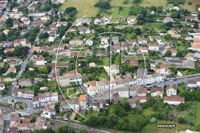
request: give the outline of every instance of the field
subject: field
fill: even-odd
[[[162,133],[160,132],[165,133],[173,133],[177,131],[185,131],[187,129],[191,130],[195,130],[195,128],[193,127],[191,127],[187,125],[182,125],[178,123],[167,121],[163,121],[159,120],[155,123],[149,123],[142,129],[141,133],[153,132],[157,132]],[[159,128],[158,129],[157,124],[176,124],[176,127],[174,128]]]
[[[159,6],[163,6],[164,8],[168,7],[167,2],[167,0],[143,0],[141,1],[143,2],[138,5],[144,7],[157,6],[158,7]]]
[[[111,0],[111,3],[110,1],[111,6],[116,6],[129,7],[133,6],[132,1],[134,0],[129,0],[129,3],[127,4],[123,4],[123,1],[125,0]]]
[[[111,20],[111,22],[115,22],[117,19],[119,21],[121,16],[125,16],[128,17],[129,15],[130,8],[123,8],[123,10],[119,12],[119,8],[113,8],[114,11],[113,16]]]
[[[183,6],[183,8],[188,10],[189,11],[196,11],[196,4],[200,4],[199,0],[185,0],[185,2]],[[190,5],[187,3],[191,2],[193,4]],[[182,7],[182,6],[181,5],[181,7]]]
[[[63,11],[68,7],[76,7],[76,8],[78,11],[77,17],[79,18],[80,17],[84,17],[82,16],[86,15],[86,17],[95,17],[99,10],[98,8],[94,7],[95,3],[96,3],[100,0],[66,0],[66,2],[61,6],[61,10],[63,10]]]
[[[196,117],[195,115],[196,119],[195,121],[197,126],[198,125],[200,124],[200,102],[197,102],[196,109]]]

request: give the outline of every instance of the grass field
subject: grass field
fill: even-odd
[[[111,6],[116,6],[129,7],[133,6],[132,1],[134,0],[129,0],[129,3],[127,4],[123,4],[123,1],[125,0],[111,0],[111,3],[110,1]]]
[[[178,123],[167,121],[163,121],[159,120],[155,123],[149,123],[142,129],[141,133],[153,132],[166,133],[173,133],[177,131],[185,131],[187,129],[191,130],[195,130],[195,128],[193,127],[191,127],[187,125],[182,125]],[[174,128],[159,128],[158,129],[157,124],[176,124],[176,127]]]
[[[200,1],[198,0],[185,0],[185,2],[183,6],[180,7],[184,7],[182,8],[187,9],[189,11],[196,11],[196,4],[200,4]],[[192,2],[192,4],[190,5],[187,3]]]
[[[144,7],[157,6],[158,7],[159,6],[163,6],[164,8],[168,7],[167,2],[167,0],[143,0],[141,1],[143,2],[138,5]]]
[[[63,10],[63,11],[68,7],[76,7],[76,8],[78,11],[77,17],[83,17],[85,14],[87,18],[88,17],[95,17],[99,10],[97,7],[94,7],[95,3],[96,3],[100,0],[66,0],[66,2],[61,6],[61,10]]]
[[[123,10],[119,12],[119,8],[113,8],[114,11],[113,16],[111,20],[111,22],[115,22],[116,20],[120,21],[120,17],[123,16],[124,16],[128,17],[129,15],[130,8],[123,8]]]
[[[200,123],[200,102],[197,102],[196,106],[196,110],[195,121],[195,125],[199,125]]]

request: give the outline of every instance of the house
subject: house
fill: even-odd
[[[88,39],[87,41],[86,39],[86,45],[88,46],[92,46],[93,44],[93,40],[92,39]]]
[[[90,58],[93,54],[93,51],[89,49],[86,49],[84,53],[85,53],[85,56],[90,56]]]
[[[49,89],[49,87],[45,86],[47,87],[40,87],[40,90],[43,91],[48,91]]]
[[[159,44],[155,43],[153,44],[149,44],[149,50],[155,51],[159,51]]]
[[[138,104],[142,103],[147,102],[148,98],[149,97],[143,96],[138,96],[137,98],[137,102]]]
[[[137,40],[138,44],[147,44],[148,43],[148,39],[146,38],[141,38]]]
[[[161,98],[162,99],[164,91],[165,90],[161,87],[154,87],[156,88],[151,88],[151,96]]]
[[[5,55],[7,52],[13,52],[14,48],[6,48],[4,51]]]
[[[177,97],[173,96],[173,97],[168,96],[164,96],[164,103],[167,103],[171,105],[178,105],[182,103],[185,103],[185,97]]]
[[[170,73],[169,66],[165,64],[161,64],[160,67],[160,71],[159,69],[160,73],[159,71],[158,73],[166,75],[170,75]],[[157,70],[158,70],[158,69],[157,68]]]
[[[31,4],[33,5],[28,6],[28,9],[31,11],[35,11],[37,9],[37,5],[35,4]]]
[[[125,22],[126,21],[126,17],[125,16],[121,16],[120,19],[121,22]]]
[[[28,34],[28,29],[23,29],[22,31],[21,29],[20,35],[22,35],[22,36],[26,34],[27,32]]]
[[[147,89],[145,88],[139,88],[138,91],[138,96],[147,96]]]
[[[98,57],[103,56],[105,56],[103,57],[108,56],[108,51],[106,51],[98,50],[96,53],[97,58]]]
[[[82,45],[83,43],[83,41],[81,40],[78,40],[74,41],[69,41],[69,46],[73,47]]]
[[[90,100],[92,99],[86,94],[84,95],[80,95],[79,98],[79,106],[80,110],[87,109],[89,107],[91,107],[92,103]]]
[[[156,65],[158,64],[154,63],[152,63],[150,64],[151,70],[155,70],[154,71],[156,70]]]
[[[114,36],[113,38],[112,36],[112,41],[114,44],[119,43],[119,37],[118,36]]]
[[[44,107],[46,103],[51,103],[52,102],[57,103],[58,101],[58,93],[56,92],[46,92],[44,93],[39,93],[38,96],[34,96],[32,102],[33,100],[33,107],[36,108],[40,107]]]
[[[32,80],[30,79],[24,78],[18,81],[18,83],[19,85],[23,87],[23,86],[28,87],[28,86],[32,86]]]
[[[47,62],[46,60],[45,62],[44,56],[43,58],[41,54],[39,57],[35,56],[34,55],[32,59],[35,65],[40,65],[44,66]]]
[[[168,30],[168,32],[167,33],[171,35],[173,35],[177,32],[174,30]]]
[[[163,23],[174,22],[173,18],[172,18],[168,16],[164,18]]]
[[[0,91],[5,89],[5,84],[4,83],[0,83]]]
[[[191,60],[184,60],[182,63],[182,67],[185,68],[195,68],[195,62]]]
[[[102,19],[101,18],[97,18],[95,19],[94,20],[94,24],[96,25],[102,23]]]
[[[172,55],[172,56],[176,56],[177,54],[177,50],[172,48],[167,48],[169,49],[164,49],[163,53],[165,54],[168,50],[171,51]]]
[[[111,17],[107,16],[103,16],[102,19],[102,21],[106,22],[104,23],[109,23],[111,19]]]
[[[85,18],[80,18],[82,19],[78,18],[76,19],[77,25],[75,26],[81,25],[85,25],[83,24],[88,25],[89,25],[91,21],[91,18],[83,17]]]
[[[115,53],[121,53],[121,44],[119,43],[115,43],[114,46]]]
[[[6,30],[3,30],[3,33],[6,35],[8,35],[9,30],[8,29],[4,29]]]
[[[174,39],[181,39],[181,35],[179,34],[173,34],[171,37]]]
[[[172,9],[179,11],[180,9],[180,7],[176,6],[175,5]]]
[[[131,108],[135,108],[136,106],[136,98],[132,99],[134,98],[129,98],[128,97],[127,102],[129,102],[129,103],[131,107]]]
[[[139,66],[138,60],[130,60],[130,66],[136,67],[140,67]]]
[[[90,62],[92,63],[89,63],[89,67],[96,67],[96,64],[94,62]]]
[[[17,96],[16,97],[28,99],[32,99],[34,96],[34,91],[31,90],[19,89],[17,91]]]
[[[7,70],[6,74],[9,74],[11,72],[16,73],[16,68],[15,67],[11,67]]]
[[[101,38],[101,45],[108,45],[108,37],[104,36],[102,37]]]
[[[114,76],[115,75],[118,73],[119,73],[119,65],[112,65],[110,66],[111,72]]]
[[[71,71],[70,71],[66,73],[62,76],[59,76],[59,82],[61,86],[62,87],[69,86],[73,85],[70,83],[74,82],[77,84],[75,85],[82,84],[82,78],[81,74],[76,71],[77,70],[73,70]]]
[[[62,112],[69,111],[72,109],[76,110],[79,109],[79,97],[75,97],[77,98],[71,100],[67,100],[67,103],[66,101],[62,101],[59,108],[59,111],[64,111]]]
[[[136,23],[136,17],[132,16],[129,16],[127,19],[128,25],[132,25],[131,26],[135,23]]]
[[[171,85],[167,85],[166,90],[167,97],[168,96],[173,96],[177,95],[177,88],[175,84],[169,84]]]
[[[158,41],[162,41],[161,36],[150,36],[150,41],[154,41],[154,40]]]
[[[14,12],[18,12],[18,7],[15,7],[11,10]]]
[[[144,53],[144,55],[147,54],[148,54],[148,48],[141,48],[137,50],[137,52],[139,55],[143,55]]]
[[[51,103],[46,103],[45,106],[42,111],[41,115],[42,117],[51,118],[51,117],[56,115],[55,104],[54,102],[49,102]]]
[[[185,21],[189,21],[187,20],[194,21],[199,21],[197,16],[185,16]]]
[[[50,16],[48,15],[44,15],[46,16],[41,16],[40,18],[43,22],[47,22],[50,18]]]

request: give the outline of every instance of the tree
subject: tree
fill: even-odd
[[[86,129],[82,129],[78,132],[81,133],[89,133]]]
[[[136,39],[137,37],[138,36],[134,33],[133,33],[130,35],[130,39]]]
[[[48,57],[49,55],[49,53],[47,52],[42,52],[42,56],[44,57]]]
[[[107,1],[100,1],[102,0],[99,1],[93,6],[98,7],[104,9],[109,9],[111,7],[109,2]]]
[[[6,41],[6,37],[7,38],[5,34],[3,32],[0,37],[0,41]]]
[[[115,114],[112,114],[108,116],[108,121],[107,125],[109,128],[114,127],[117,123],[119,119]]]
[[[199,22],[195,21],[194,28],[198,29],[199,28],[198,23]]]
[[[123,108],[127,111],[129,111],[131,108],[130,103],[127,101],[126,100],[123,104]]]
[[[63,111],[60,111],[59,114],[62,118],[64,115]]]
[[[37,114],[40,116],[41,114],[41,110],[39,110]]]
[[[178,110],[183,111],[185,110],[187,106],[185,105],[187,104],[182,103],[178,105],[177,108]]]
[[[172,53],[170,50],[167,50],[165,54],[166,57],[171,57]]]
[[[145,23],[145,17],[143,15],[139,15],[137,18],[137,24],[141,25]]]
[[[15,56],[24,56],[24,50],[19,46],[17,46],[15,47],[13,52]]]
[[[8,18],[8,20],[7,18],[5,24],[9,27],[13,27],[13,19],[12,18]]]
[[[76,13],[77,9],[74,7],[69,7],[65,9],[65,13],[69,13],[68,14],[71,12],[75,11]]]
[[[96,122],[98,122],[98,118],[95,116],[91,116],[93,115],[89,116],[89,118],[90,119],[86,120],[86,124],[94,127],[99,124]]]
[[[31,123],[35,123],[36,119],[37,118],[33,116],[31,119]]]
[[[183,57],[183,51],[178,51],[177,53],[177,57]]]
[[[179,116],[178,121],[181,125],[182,124],[186,122],[184,118],[180,117]]]

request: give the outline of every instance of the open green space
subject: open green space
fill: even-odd
[[[198,125],[200,124],[200,102],[197,102],[196,105],[196,111],[195,120],[195,124]]]
[[[78,11],[77,17],[82,17],[86,15],[86,17],[95,17],[99,10],[99,8],[93,6],[100,0],[80,0],[82,1],[78,0],[66,0],[66,2],[61,6],[61,10],[63,10],[63,11],[68,7],[76,7],[76,8]]]

